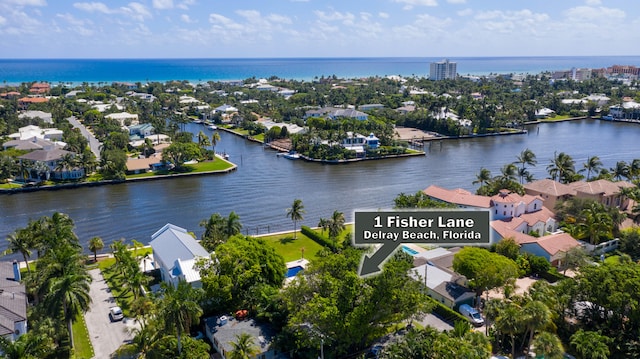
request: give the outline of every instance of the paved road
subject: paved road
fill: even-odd
[[[89,141],[89,145],[91,150],[95,155],[97,160],[100,160],[100,148],[101,144],[95,137],[92,133],[87,130],[85,126],[78,121],[74,115],[66,119],[74,128],[78,128],[83,136]]]
[[[94,269],[89,272],[93,278],[90,289],[90,294],[92,299],[92,303],[90,309],[85,315],[85,320],[94,349],[95,354],[94,358],[101,359],[108,359],[115,350],[127,341],[132,339],[126,328],[134,325],[133,320],[127,319],[117,322],[111,322],[108,315],[110,307],[116,305],[108,287],[99,269]]]

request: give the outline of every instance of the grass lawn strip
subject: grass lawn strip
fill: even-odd
[[[72,325],[73,336],[74,340],[74,350],[76,359],[90,359],[94,357],[94,350],[90,340],[88,331],[84,317],[82,314],[77,316],[75,321]]]

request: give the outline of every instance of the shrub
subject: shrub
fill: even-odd
[[[451,323],[454,323],[461,320],[466,322],[467,320],[466,318],[456,311],[450,308],[430,297],[427,299],[432,302],[434,305],[432,312],[433,313],[439,316],[444,320]]]
[[[334,243],[310,228],[306,226],[301,226],[301,233],[303,234],[317,243],[324,247],[330,248],[330,249],[334,250],[336,249]]]

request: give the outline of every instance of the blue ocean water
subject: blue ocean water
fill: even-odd
[[[93,83],[119,81],[136,82],[182,80],[194,82],[228,80],[240,80],[253,77],[264,78],[275,76],[285,79],[311,80],[317,77],[335,75],[342,78],[353,78],[394,75],[424,77],[428,76],[430,62],[443,60],[440,58],[406,58],[282,58],[220,59],[0,59],[0,81],[5,84],[16,84],[32,81],[46,81],[52,83]],[[615,64],[640,66],[640,56],[565,56],[561,57],[469,57],[449,58],[457,64],[458,74],[486,75],[492,73],[539,73],[544,71],[567,70],[573,67],[598,68],[607,67]]]

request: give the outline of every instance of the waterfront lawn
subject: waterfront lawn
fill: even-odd
[[[293,238],[293,234],[291,232],[279,234],[260,236],[273,246],[280,255],[284,258],[285,262],[295,261],[301,259],[302,255],[302,248],[304,248],[304,258],[312,261],[317,258],[317,254],[323,247],[298,231],[295,241]]]
[[[23,185],[12,183],[2,183],[4,184],[0,184],[0,189],[8,189],[21,188],[22,186]]]
[[[94,350],[90,340],[89,333],[85,322],[84,315],[80,313],[76,318],[72,325],[72,329],[74,342],[74,350],[76,359],[89,359],[94,357]]]
[[[221,171],[226,170],[234,166],[232,163],[219,158],[217,158],[213,161],[199,162],[195,164],[185,165],[185,171],[163,171],[149,172],[137,174],[129,175],[126,176],[126,179],[151,177],[165,175],[188,173],[200,173],[216,171]]]

